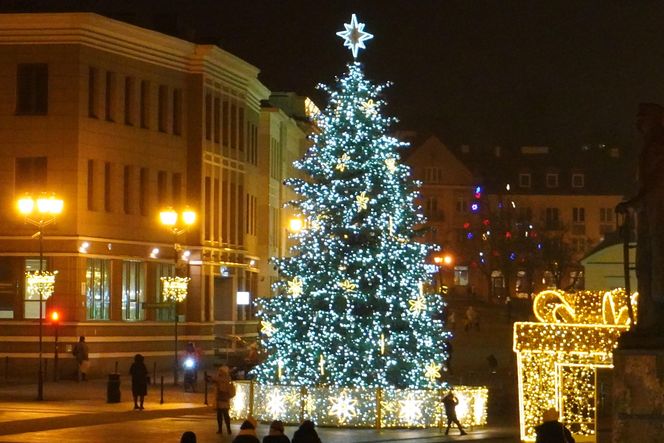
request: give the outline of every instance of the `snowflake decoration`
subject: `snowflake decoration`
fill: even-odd
[[[365,23],[358,23],[355,13],[352,15],[350,24],[344,24],[345,30],[337,32],[336,35],[344,39],[344,46],[350,48],[354,58],[357,58],[358,50],[361,49],[366,49],[364,41],[371,39],[373,35],[364,31]]]
[[[266,406],[267,410],[271,412],[271,416],[276,417],[281,415],[285,410],[285,398],[275,389],[269,394],[267,399]]]
[[[345,280],[343,281],[338,283],[339,286],[345,290],[345,291],[350,292],[354,291],[357,287],[358,286],[349,280]]]
[[[425,377],[429,379],[432,382],[441,377],[441,373],[442,365],[438,364],[433,361],[430,362],[430,363],[425,366]]]
[[[276,331],[276,327],[275,329],[271,322],[265,321],[261,321],[261,333],[262,333],[268,336],[272,336]]]
[[[287,281],[288,287],[288,293],[292,294],[294,296],[292,297],[297,297],[301,295],[302,293],[303,286],[303,282],[301,278],[300,277],[296,277],[291,281]]]
[[[412,312],[416,315],[418,315],[424,311],[426,307],[426,301],[424,296],[421,295],[414,299],[408,301],[410,306],[409,308],[411,312]]]
[[[410,425],[416,424],[422,417],[421,409],[422,405],[422,400],[415,399],[413,393],[408,393],[407,397],[403,400],[399,400],[399,418],[405,422]]]
[[[359,210],[365,210],[367,209],[370,198],[366,196],[366,192],[362,191],[357,197],[356,195],[356,203],[358,207]]]
[[[349,156],[345,153],[344,153],[339,160],[335,168],[341,172],[344,172],[347,166],[348,161],[350,160],[350,156]]]
[[[396,159],[392,158],[389,158],[384,160],[386,166],[389,172],[392,173],[396,170]]]
[[[357,401],[344,393],[341,393],[338,397],[330,399],[331,405],[328,415],[336,416],[340,424],[343,424],[357,415],[356,405]]]

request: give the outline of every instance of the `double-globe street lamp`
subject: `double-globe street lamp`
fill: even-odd
[[[179,212],[172,208],[168,208],[160,212],[160,221],[162,225],[170,229],[173,235],[174,263],[174,275],[171,277],[161,277],[162,285],[162,293],[163,299],[172,303],[174,316],[174,351],[173,382],[176,386],[178,382],[178,318],[177,305],[186,299],[188,292],[188,284],[191,279],[187,276],[178,276],[178,264],[179,252],[182,248],[178,242],[178,237],[187,231],[196,221],[196,212],[187,208]]]
[[[26,272],[26,291],[30,297],[36,293],[39,297],[39,343],[38,386],[37,400],[43,400],[43,367],[42,359],[43,337],[43,303],[53,294],[56,273],[45,270],[43,264],[43,234],[45,227],[54,222],[63,209],[63,200],[58,198],[54,195],[41,194],[38,198],[30,195],[25,195],[17,200],[17,209],[24,218],[25,222],[37,227],[38,231],[32,236],[39,239],[39,270],[34,272]]]

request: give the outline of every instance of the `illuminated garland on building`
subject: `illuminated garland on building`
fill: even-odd
[[[183,301],[187,298],[189,277],[161,277],[162,285],[162,294],[164,299],[171,302],[178,303]]]
[[[517,354],[521,439],[525,441],[535,441],[534,427],[541,424],[543,411],[553,406],[560,411],[561,421],[565,423],[574,434],[585,436],[594,435],[596,431],[595,415],[597,398],[596,387],[596,369],[601,368],[612,368],[612,352],[621,333],[628,329],[630,322],[627,312],[627,297],[623,290],[600,292],[581,291],[572,293],[549,290],[538,293],[533,302],[534,315],[542,323],[520,322],[514,324],[514,350]],[[636,293],[629,298],[636,313]]]
[[[56,272],[42,271],[35,271],[33,272],[26,272],[26,293],[30,299],[34,298],[39,299],[46,300],[53,294],[55,281]]]

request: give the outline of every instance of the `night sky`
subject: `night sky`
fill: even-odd
[[[41,9],[97,10],[116,17],[129,17],[143,24],[171,22],[176,15],[178,32],[200,42],[213,42],[261,69],[260,79],[272,91],[291,90],[314,98],[322,108],[325,96],[314,88],[318,82],[329,83],[344,70],[344,64],[353,58],[336,34],[355,12],[367,31],[375,35],[358,59],[365,64],[367,75],[376,82],[392,81],[394,85],[387,91],[388,113],[400,119],[398,128],[437,134],[445,143],[481,145],[546,145],[573,150],[581,145],[604,143],[632,149],[639,146],[633,120],[639,101],[664,102],[664,8],[659,1],[441,1],[413,0],[351,1],[334,0],[313,2],[277,0],[251,1],[195,0],[153,1],[34,1],[2,0],[0,10]]]

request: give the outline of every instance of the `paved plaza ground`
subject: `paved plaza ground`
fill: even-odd
[[[161,443],[178,442],[183,431],[190,430],[196,432],[199,442],[231,442],[231,437],[216,434],[215,410],[204,404],[204,393],[184,393],[181,388],[165,385],[164,392],[164,403],[160,405],[160,391],[158,386],[151,386],[144,411],[134,411],[128,376],[121,383],[122,402],[110,404],[106,402],[106,380],[96,380],[80,383],[69,380],[46,383],[44,387],[44,401],[36,401],[37,389],[35,384],[0,382],[0,442],[66,442],[70,443],[91,442],[157,442]],[[425,443],[455,441],[518,442],[518,430],[514,427],[488,427],[471,429],[468,436],[461,437],[455,428],[448,437],[436,429],[420,430],[387,430],[379,432],[367,429],[318,428],[323,443],[403,442],[414,443]],[[259,424],[258,434],[260,438],[268,433],[267,424]],[[233,436],[239,431],[239,423],[233,423]],[[288,427],[286,433],[292,437],[295,427]]]

